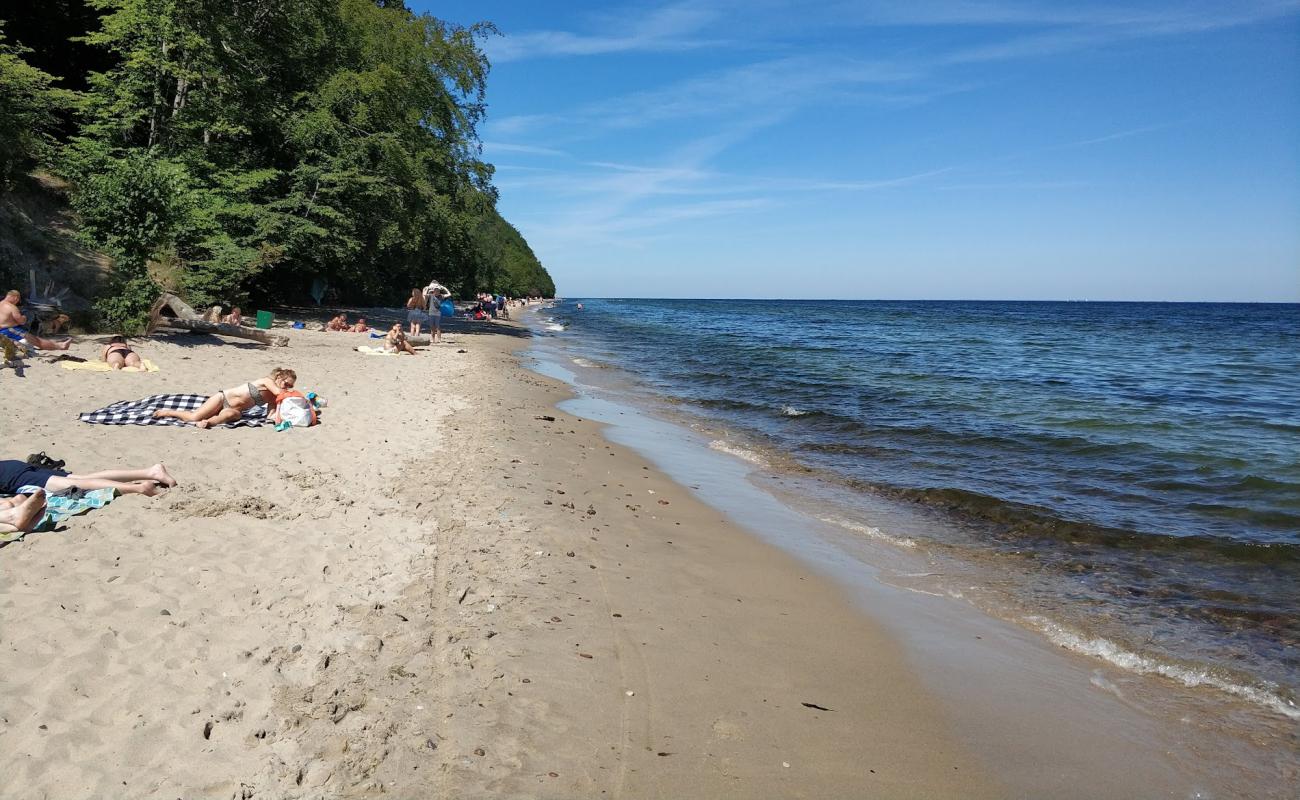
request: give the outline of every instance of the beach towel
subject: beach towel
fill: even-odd
[[[121,401],[95,411],[83,413],[78,416],[81,421],[93,424],[120,425],[127,424],[185,426],[193,424],[172,418],[156,419],[152,416],[154,411],[162,409],[193,411],[202,405],[209,395],[187,394],[165,394],[151,396],[135,401]],[[259,406],[245,411],[241,419],[235,422],[214,426],[227,428],[242,427],[259,427],[267,422],[267,410],[265,406]]]
[[[82,370],[104,372],[112,372],[116,371],[125,372],[158,372],[159,368],[149,359],[142,359],[140,368],[124,367],[120,370],[113,370],[110,364],[100,361],[85,361],[81,362],[67,361],[58,362],[63,368],[71,370]]]
[[[116,495],[115,490],[107,488],[83,492],[47,495],[45,513],[34,527],[34,531],[50,531],[67,519],[107,505]],[[21,540],[27,532],[0,533],[0,543]],[[18,495],[34,494],[40,487],[28,485],[19,488]]]
[[[390,356],[395,356],[399,353],[387,350],[381,347],[372,347],[365,345],[361,345],[354,348],[359,352],[367,355]]]

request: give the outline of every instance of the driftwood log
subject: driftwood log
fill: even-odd
[[[151,308],[148,332],[152,333],[160,327],[167,327],[248,339],[268,345],[283,347],[288,345],[289,338],[262,330],[229,324],[208,322],[190,306],[173,294],[164,293],[155,302]],[[163,316],[165,310],[170,311],[172,316]]]

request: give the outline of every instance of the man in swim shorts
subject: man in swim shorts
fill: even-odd
[[[68,350],[72,340],[57,342],[39,337],[26,330],[27,318],[20,311],[21,294],[17,289],[11,289],[0,302],[0,335],[18,343],[26,343],[43,350]]]
[[[111,488],[122,494],[141,494],[153,496],[176,485],[176,481],[161,463],[145,469],[108,470],[91,473],[75,474],[62,470],[34,466],[18,460],[0,460],[0,494],[14,494],[22,486],[34,486],[50,492],[57,492],[74,486],[84,490]]]

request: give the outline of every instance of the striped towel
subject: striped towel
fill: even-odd
[[[152,416],[155,410],[163,409],[192,411],[200,407],[207,399],[209,395],[187,394],[166,394],[152,396],[134,401],[121,401],[95,411],[79,414],[80,421],[94,424],[121,425],[127,424],[184,426],[193,424],[170,418],[157,419]],[[267,407],[255,407],[244,412],[243,417],[236,422],[223,424],[215,427],[258,427],[267,423]]]

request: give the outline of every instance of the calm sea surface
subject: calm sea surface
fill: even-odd
[[[1151,660],[1151,670],[1183,678],[1190,674],[1259,700],[1290,716],[1300,681],[1300,325],[1300,306],[1217,304],[627,300],[571,300],[543,313],[540,328],[581,362],[625,371],[645,395],[726,431],[737,452],[757,454],[766,468],[813,474],[842,491],[908,502],[953,522],[936,528],[930,545],[1015,563],[1036,576],[1029,599],[1077,635],[1099,636],[1126,655]]]

